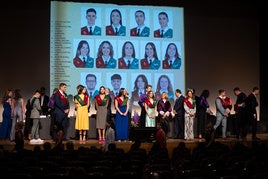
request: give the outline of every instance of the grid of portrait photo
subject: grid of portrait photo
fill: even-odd
[[[145,86],[148,84],[152,85],[156,96],[159,97],[158,93],[165,91],[169,93],[169,98],[174,98],[174,89],[177,88],[184,90],[184,63],[184,44],[183,9],[178,7],[137,6],[109,4],[91,3],[55,2],[53,10],[57,7],[60,14],[65,14],[62,16],[57,16],[57,20],[67,20],[71,22],[71,29],[65,34],[66,38],[70,40],[72,49],[69,57],[66,63],[69,67],[64,72],[70,79],[70,83],[69,87],[71,92],[76,93],[75,88],[79,83],[86,86],[92,94],[101,86],[109,87],[112,94],[116,94],[122,86],[126,88],[135,106],[139,95],[145,92]]]

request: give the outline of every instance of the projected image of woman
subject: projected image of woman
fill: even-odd
[[[119,62],[118,68],[121,69],[139,69],[139,61],[136,57],[135,59],[135,51],[133,43],[129,42],[131,41],[126,41],[128,42],[125,42],[122,48],[122,57],[118,59],[118,64]]]
[[[121,12],[117,9],[115,9],[111,11],[110,18],[110,25],[108,26],[106,26],[106,35],[119,36],[125,36],[126,34],[126,27],[122,25],[122,17]]]
[[[141,95],[145,94],[146,92],[146,90],[145,89],[148,84],[148,81],[145,75],[143,74],[139,74],[141,75],[138,75],[134,83],[134,90],[132,92],[132,96],[131,94],[132,101],[136,102],[134,101],[137,101],[138,102]]]
[[[165,59],[162,61],[162,65],[163,69],[180,69],[181,65],[181,59],[179,54],[178,51],[176,44],[172,43],[169,43],[169,45],[167,47],[165,55]]]
[[[172,38],[173,36],[173,31],[168,25],[169,21],[168,14],[165,12],[160,12],[158,15],[158,19],[160,26],[160,28],[154,31],[154,37],[159,38]]]
[[[149,42],[148,42],[145,47],[145,58],[140,61],[141,63],[141,68],[144,69],[151,69],[155,70],[159,69],[160,65],[160,60],[158,58],[156,48],[154,44],[155,43]]]
[[[74,63],[75,67],[80,68],[93,68],[94,62],[94,58],[90,57],[90,48],[88,42],[84,40],[81,40],[78,45],[75,58],[73,60],[73,65]]]
[[[167,75],[161,75],[158,79],[156,92],[155,95],[156,99],[159,100],[160,100],[162,95],[160,95],[164,92],[166,92],[168,95],[168,99],[171,103],[172,100],[174,100],[174,94],[172,85],[171,81]]]
[[[96,67],[99,68],[116,68],[117,64],[116,60],[113,57],[113,55],[114,53],[112,44],[108,41],[103,41],[100,45],[98,49],[98,52],[96,62]]]

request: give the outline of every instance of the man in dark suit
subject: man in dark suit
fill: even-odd
[[[246,119],[245,101],[245,100],[247,97],[247,95],[243,92],[241,91],[239,87],[235,87],[233,90],[235,95],[237,96],[236,102],[234,106],[235,116],[235,131],[236,137],[238,140],[240,136],[243,139],[245,139],[246,135],[245,127],[247,126]]]
[[[174,119],[175,127],[174,134],[174,138],[177,138],[184,139],[184,112],[185,114],[184,105],[184,97],[180,89],[176,89],[175,94],[177,98],[176,98],[173,110],[174,115],[175,113]]]
[[[54,96],[54,100],[55,100],[54,104],[55,108],[54,112],[56,120],[55,122],[57,127],[56,128],[57,135],[56,140],[56,145],[60,145],[62,144],[62,140],[64,140],[66,139],[68,124],[69,120],[68,115],[70,110],[70,106],[68,101],[66,92],[67,86],[65,83],[61,83],[60,82],[59,89],[55,95]]]
[[[50,96],[46,95],[46,91],[45,87],[41,87],[40,90],[41,95],[40,98],[40,104],[42,112],[42,115],[47,115],[48,113],[48,107],[49,97]]]
[[[258,87],[254,87],[252,91],[253,92],[249,94],[245,101],[246,106],[245,107],[247,112],[248,120],[248,121],[252,128],[252,139],[255,140],[261,140],[256,136],[257,128],[257,112],[256,107],[258,106],[258,102],[256,97],[259,93],[259,89]]]

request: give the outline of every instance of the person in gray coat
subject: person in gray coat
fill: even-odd
[[[41,107],[39,99],[41,94],[42,93],[38,90],[36,90],[34,94],[30,100],[31,109],[31,113],[30,118],[34,119],[33,120],[33,125],[31,131],[31,137],[30,144],[42,144],[44,142],[41,138],[40,140],[39,131],[40,117]]]

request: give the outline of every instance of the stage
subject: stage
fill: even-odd
[[[204,142],[204,139],[200,139],[196,138],[193,140],[187,141],[183,139],[173,139],[169,138],[171,139],[167,139],[167,147],[169,155],[171,158],[174,148],[176,148],[180,142],[185,142],[187,148],[191,150],[195,148],[200,142]],[[249,147],[251,147],[252,143],[251,134],[248,134],[246,140],[238,139],[237,139],[233,136],[229,136],[225,139],[220,138],[216,138],[215,142],[219,142],[225,144],[231,148],[238,142],[239,142]],[[67,141],[72,141],[74,145],[74,149],[76,150],[80,147],[84,147],[89,148],[93,146],[94,147],[99,148],[103,148],[103,144],[99,144],[97,139],[89,139],[84,142],[80,142],[79,140],[71,139],[63,142],[65,145]],[[135,141],[122,141],[120,142],[116,141],[116,147],[119,148],[123,149],[125,152],[129,151],[131,146],[134,142]],[[15,142],[11,142],[7,140],[0,139],[0,145],[2,145],[4,150],[10,151],[14,150],[15,144]],[[30,144],[28,140],[25,140],[24,144],[24,148],[29,150],[33,150],[36,145],[43,149],[43,144]],[[145,141],[141,143],[141,148],[145,149],[148,153],[153,145],[154,141]],[[257,137],[261,139],[262,140],[258,141],[266,145],[268,144],[268,133],[260,133],[262,134],[257,134]],[[53,140],[49,139],[43,141],[51,143],[51,146],[54,147],[55,143]]]

